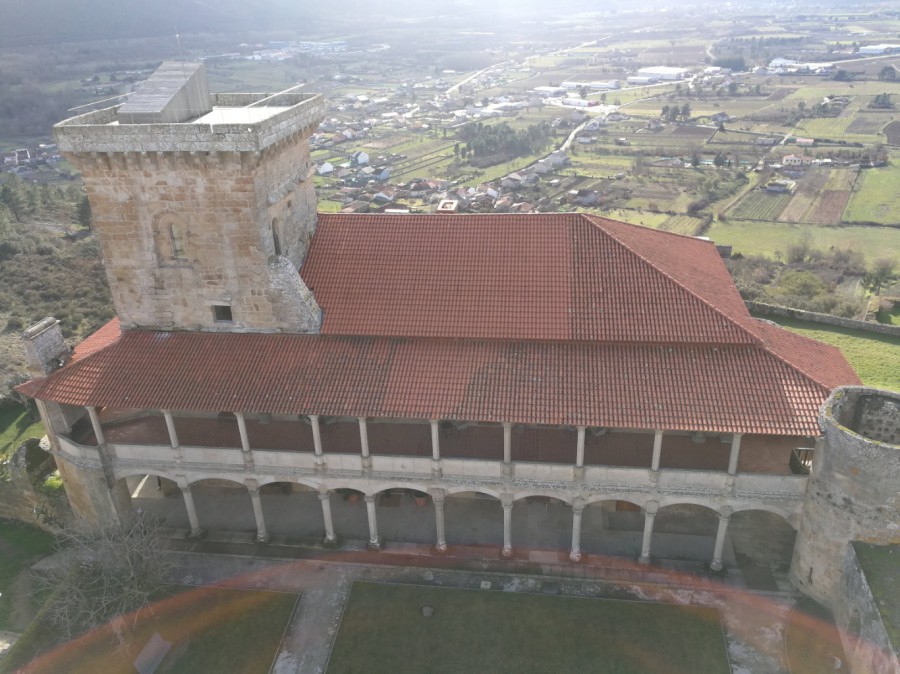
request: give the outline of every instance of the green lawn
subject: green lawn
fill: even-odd
[[[479,672],[502,673],[591,672],[597,674],[724,674],[730,671],[719,613],[711,608],[611,600],[356,582],[348,599],[327,670],[328,674],[424,672]],[[422,616],[422,606],[434,607],[433,617]]]
[[[765,317],[792,331],[839,347],[866,385],[900,391],[900,337],[877,334],[778,317]]]
[[[25,440],[31,437],[41,437],[46,434],[40,421],[34,421],[26,410],[18,405],[0,407],[0,461],[4,460]]]
[[[174,589],[175,594],[159,601],[130,635],[131,640],[124,649],[117,649],[110,628],[97,630],[41,656],[27,670],[32,674],[119,672],[134,672],[133,662],[155,632],[173,645],[159,667],[159,672],[192,674],[199,672],[269,672],[283,635],[296,605],[297,594],[217,588],[178,588]],[[21,658],[23,654],[13,651],[16,657]]]
[[[861,172],[859,189],[852,195],[844,214],[843,219],[848,222],[872,222],[893,225],[900,225],[900,154],[895,153],[891,165],[885,167],[868,169]]]
[[[11,601],[12,597],[9,589],[17,575],[38,560],[52,552],[53,548],[53,537],[48,533],[36,527],[19,522],[0,519],[0,629],[13,629],[22,627],[10,623],[12,607]]]
[[[744,221],[730,219],[726,222],[714,222],[706,234],[717,243],[734,245],[734,251],[747,255],[762,255],[772,258],[778,253],[784,255],[788,246],[798,241],[805,231],[810,231],[813,247],[826,251],[831,248],[859,250],[869,261],[884,256],[886,251],[900,250],[900,228],[855,226],[826,226]]]

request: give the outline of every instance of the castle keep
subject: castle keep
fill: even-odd
[[[729,526],[755,517],[798,535],[792,577],[804,591],[831,602],[839,587],[830,569],[839,568],[848,539],[898,543],[896,412],[896,395],[853,388],[830,400],[820,424],[819,410],[836,388],[861,383],[838,350],[751,318],[712,243],[583,214],[386,216],[316,214],[306,139],[324,114],[320,96],[301,94],[208,94],[202,66],[169,62],[127,104],[65,120],[55,128],[60,148],[83,172],[118,316],[77,347],[62,367],[53,321],[30,335],[36,378],[19,389],[37,400],[74,510],[87,520],[110,520],[131,507],[136,481],[156,475],[194,537],[205,529],[196,493],[241,493],[257,540],[269,540],[265,499],[274,485],[304,512],[317,512],[316,530],[296,533],[337,544],[342,534],[331,511],[336,494],[364,496],[368,543],[377,550],[386,540],[378,525],[391,515],[382,498],[405,490],[427,500],[431,541],[438,552],[454,544],[446,524],[476,512],[497,520],[496,552],[509,557],[532,543],[514,528],[524,503],[563,503],[568,510],[566,552],[574,562],[603,548],[603,538],[634,530],[625,552],[648,563],[661,536],[674,536],[685,513],[705,522],[696,551],[716,570],[728,563]],[[605,533],[582,538],[589,523]]]

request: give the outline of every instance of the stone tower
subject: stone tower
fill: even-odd
[[[296,93],[266,94],[210,94],[203,64],[170,62],[163,64],[124,105],[80,115],[57,124],[54,131],[61,151],[82,173],[93,214],[94,229],[100,241],[116,311],[124,328],[290,332],[317,332],[321,310],[298,274],[316,225],[316,207],[307,140],[324,116],[322,96]]]
[[[900,543],[900,393],[860,387],[838,388],[825,403],[820,414],[820,423],[824,436],[815,453],[791,566],[791,581],[805,593],[829,605],[833,605],[838,593],[842,564],[849,542],[854,540],[880,544]]]

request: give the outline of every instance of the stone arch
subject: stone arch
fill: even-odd
[[[744,572],[759,583],[758,589],[779,590],[776,580],[788,572],[793,554],[797,533],[788,516],[774,508],[767,507],[744,508],[733,513],[728,523],[728,536],[732,544],[738,564]]]
[[[486,555],[495,557],[503,544],[503,511],[499,492],[480,487],[476,489],[462,487],[448,488],[445,493],[444,506],[444,513],[447,544],[451,547],[458,546],[474,547],[484,549]]]
[[[555,552],[568,552],[571,544],[572,515],[571,501],[566,499],[563,495],[539,490],[535,490],[524,493],[515,493],[512,507],[511,538],[513,550],[525,550]]]
[[[474,489],[468,486],[457,486],[455,487],[449,486],[444,489],[447,496],[449,496],[469,493],[476,494],[483,494],[494,498],[499,501],[501,498],[501,491],[484,487],[479,485],[477,489]]]
[[[632,498],[622,498],[617,495],[598,495],[585,500],[585,505],[582,516],[581,550],[591,555],[635,559],[640,555],[644,520],[643,504]]]
[[[139,510],[172,527],[189,527],[183,498],[179,483],[175,477],[163,471],[157,472],[149,472],[145,469],[141,471],[131,470],[116,474],[113,493],[119,513]]]
[[[513,502],[528,499],[553,499],[561,502],[571,507],[574,497],[547,490],[528,490],[513,493]]]
[[[187,484],[190,488],[201,527],[207,530],[225,530],[253,534],[258,531],[251,499],[249,486],[235,477],[228,475],[208,475],[201,477],[192,477]]]
[[[432,497],[426,486],[405,483],[393,485],[385,485],[370,496],[374,501],[379,537],[388,544],[395,543],[412,543],[433,545],[435,541],[435,513]]]

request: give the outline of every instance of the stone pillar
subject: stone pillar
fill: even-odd
[[[90,406],[85,409],[87,409],[89,416],[97,442],[98,446],[105,444],[105,439],[100,421],[95,407]]]
[[[371,464],[372,466],[368,440],[367,425],[367,421],[365,417],[358,417],[359,428],[361,447],[362,465],[364,470],[371,470]]]
[[[576,468],[583,468],[584,464],[585,440],[586,427],[582,426],[577,426],[577,433],[576,456]]]
[[[734,433],[732,440],[728,468],[728,475],[735,475],[737,471],[742,434]]]
[[[330,491],[319,491],[318,497],[321,503],[325,532],[324,545],[330,547],[335,546],[337,541],[334,529],[330,501]]]
[[[376,500],[376,495],[365,495],[365,499],[367,511],[370,537],[367,547],[372,550],[380,550],[382,546],[377,527]]]
[[[507,558],[512,557],[513,553],[511,538],[511,522],[513,502],[513,498],[511,494],[503,494],[501,497],[501,502],[503,509],[503,535],[504,537],[502,551],[502,556]]]
[[[654,501],[649,501],[644,508],[645,519],[642,544],[642,550],[638,561],[642,564],[649,564],[653,529],[653,525],[656,513],[658,509],[658,503]]]
[[[309,417],[311,424],[314,444],[315,464],[317,470],[324,467],[325,462],[321,437],[321,432],[318,415],[310,415]]]
[[[191,538],[197,538],[202,537],[203,533],[199,523],[199,519],[196,510],[190,485],[185,485],[180,487],[182,494],[191,528],[190,535]]]
[[[651,469],[654,471],[659,471],[660,465],[663,435],[663,431],[657,430],[654,435],[654,439],[652,461]]]
[[[728,524],[733,511],[729,506],[724,506],[720,511],[719,516],[719,520],[715,543],[713,558],[710,565],[711,570],[716,571],[721,571],[723,567],[722,560],[723,547]]]
[[[173,449],[180,447],[173,416],[170,410],[162,410],[164,417],[170,440],[170,444]]]
[[[246,422],[243,413],[234,413],[238,424],[242,447],[243,452],[250,452],[251,450],[246,426]]]
[[[431,439],[432,447],[432,476],[438,478],[442,476],[442,467],[440,449],[440,441],[439,420],[430,420]]]
[[[512,461],[511,457],[512,441],[512,423],[503,423],[503,449],[504,453],[503,464],[503,470],[505,476],[512,476]]]
[[[267,531],[266,527],[260,495],[259,488],[256,484],[252,485],[248,484],[248,488],[252,504],[257,527],[257,533],[256,538],[257,542],[264,543],[268,542],[270,537]]]
[[[573,510],[572,538],[571,549],[569,557],[572,562],[580,562],[582,557],[580,546],[582,516],[585,505],[583,499],[575,499],[572,506]]]
[[[446,552],[447,546],[445,532],[444,507],[445,493],[441,490],[434,490],[431,494],[435,510],[436,540],[435,550],[440,553]]]

